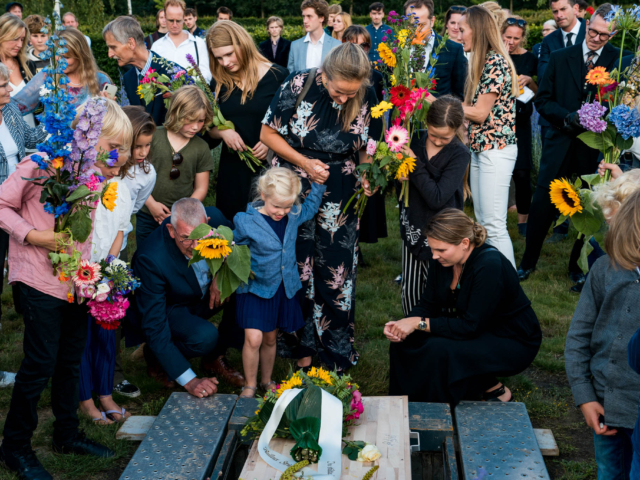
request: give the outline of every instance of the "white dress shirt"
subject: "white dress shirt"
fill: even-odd
[[[186,58],[186,54],[191,54],[196,61],[207,83],[211,81],[212,77],[209,64],[209,60],[207,48],[205,43],[200,37],[195,37],[187,31],[183,29],[182,33],[189,35],[186,40],[176,47],[171,38],[169,33],[152,44],[151,51],[166,59],[175,63],[186,69],[191,67]]]
[[[305,37],[304,42],[308,44],[307,47],[306,69],[315,68],[319,68],[322,63],[322,55],[323,45],[326,34],[325,32],[315,45],[312,43],[309,32]]]
[[[588,53],[589,55],[590,50],[587,45],[586,40],[582,42],[583,59],[586,65],[587,58]],[[596,64],[602,51],[604,47],[604,46],[594,52],[597,54],[593,57],[593,63]]]
[[[575,45],[577,40],[577,37],[579,33],[581,27],[581,23],[580,21],[576,19],[576,23],[573,28],[570,32],[566,32],[562,29],[561,31],[563,38],[563,43],[566,48],[567,44],[567,35],[572,32],[571,40],[573,45]]]

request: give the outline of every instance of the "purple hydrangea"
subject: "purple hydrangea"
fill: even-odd
[[[578,112],[580,123],[585,129],[595,133],[603,133],[607,126],[607,122],[602,119],[602,115],[606,112],[606,108],[597,102],[585,103]]]

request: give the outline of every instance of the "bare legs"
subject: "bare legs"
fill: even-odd
[[[275,360],[276,352],[277,329],[270,332],[265,332],[255,329],[245,329],[245,341],[242,352],[243,365],[246,382],[246,387],[254,387],[245,389],[242,396],[246,396],[253,397],[257,388],[257,381],[258,365],[261,364],[261,384],[265,385],[271,382],[271,377]]]

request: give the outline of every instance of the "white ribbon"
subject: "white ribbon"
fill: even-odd
[[[341,450],[342,436],[343,406],[341,401],[322,389],[321,416],[321,424],[318,443],[322,449],[322,454],[318,463],[318,470],[316,471],[308,467],[302,470],[304,476],[311,476],[319,480],[339,480],[341,473]],[[273,436],[287,407],[297,394],[304,390],[298,389],[291,389],[283,392],[278,400],[268,421],[258,441],[258,450],[261,457],[268,465],[282,472],[296,463],[290,456],[286,456],[269,448],[269,443]]]

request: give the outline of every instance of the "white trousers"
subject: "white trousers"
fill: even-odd
[[[475,215],[478,222],[486,228],[488,237],[487,242],[496,248],[516,267],[512,243],[507,230],[507,215],[510,183],[517,156],[517,145],[509,145],[502,149],[492,149],[477,153],[471,151],[470,178],[470,185],[472,193]]]

